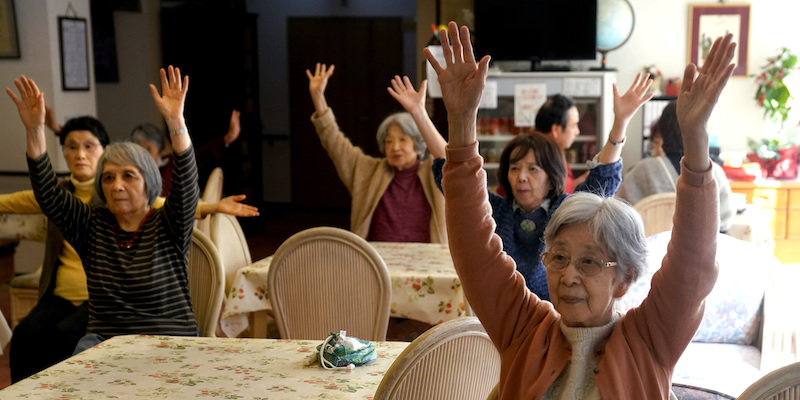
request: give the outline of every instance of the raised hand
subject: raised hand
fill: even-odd
[[[56,136],[60,136],[61,127],[59,123],[57,122],[54,110],[49,104],[45,103],[45,122],[46,126],[52,130]]]
[[[423,80],[418,93],[414,88],[409,78],[405,75],[402,79],[396,75],[391,81],[391,87],[387,88],[390,95],[402,105],[404,109],[413,115],[416,112],[425,111],[425,106],[426,96],[427,80]]]
[[[223,213],[239,217],[251,217],[260,215],[256,207],[241,203],[246,197],[246,195],[242,194],[240,195],[234,195],[223,198],[217,203],[215,208],[217,213]]]
[[[20,93],[18,98],[11,89],[6,88],[6,92],[11,98],[17,107],[21,120],[27,131],[40,128],[44,126],[46,110],[43,94],[33,80],[27,78],[23,75],[19,79],[15,79],[14,83]]]
[[[324,95],[327,85],[329,79],[333,74],[335,67],[334,65],[330,65],[329,69],[325,64],[316,63],[315,72],[312,74],[310,70],[306,70],[306,74],[309,79],[309,89],[311,97],[318,115],[320,115],[326,111],[328,107]]]
[[[229,126],[229,129],[227,133],[224,137],[224,141],[226,145],[229,145],[238,139],[241,131],[240,116],[240,112],[237,110],[232,110]]]
[[[622,95],[619,94],[619,90],[616,84],[613,84],[613,107],[615,117],[620,119],[629,120],[643,104],[653,97],[654,93],[646,94],[652,83],[649,73],[644,74],[638,73],[634,81],[626,92]]]
[[[430,118],[425,107],[427,80],[423,81],[418,92],[414,89],[413,85],[407,76],[402,79],[396,75],[391,82],[391,87],[387,88],[388,92],[404,107],[414,120],[432,156],[436,158],[441,158],[445,157],[445,147],[447,144]]]
[[[46,142],[44,131],[45,113],[46,113],[43,93],[39,91],[38,87],[32,79],[28,79],[23,75],[19,79],[15,79],[14,83],[19,93],[19,98],[11,89],[7,88],[5,90],[17,107],[21,120],[26,129],[27,141],[27,153],[30,158],[37,159],[41,157],[46,151]]]
[[[444,103],[448,113],[448,121],[450,128],[450,147],[462,147],[474,143],[476,135],[475,127],[477,112],[488,71],[489,56],[484,56],[480,61],[476,62],[470,40],[470,33],[466,26],[461,27],[460,32],[455,22],[451,21],[446,29],[439,30],[443,45],[443,52],[446,67],[442,67],[428,49],[424,49],[424,55],[431,64],[437,74],[442,91]],[[448,42],[448,30],[450,38]]]
[[[732,33],[723,37],[717,38],[712,47],[702,69],[695,78],[697,67],[693,64],[687,65],[678,97],[676,111],[682,134],[684,146],[685,162],[688,168],[698,172],[708,170],[708,135],[706,129],[706,125],[721,92],[733,72],[735,66],[732,62],[736,44],[732,40]]]
[[[151,93],[157,107],[165,119],[170,129],[179,129],[183,127],[178,125],[183,125],[183,114],[186,95],[188,90],[189,80],[188,76],[184,76],[182,81],[181,78],[180,69],[169,65],[167,71],[160,69],[160,73],[162,94],[159,94],[155,85],[150,84]]]

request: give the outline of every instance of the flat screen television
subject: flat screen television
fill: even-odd
[[[477,58],[487,54],[491,55],[493,60],[514,61],[531,61],[532,69],[537,69],[540,61],[550,60],[563,61],[596,59],[597,0],[475,0],[474,44]]]

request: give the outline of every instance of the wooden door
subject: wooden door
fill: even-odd
[[[401,111],[401,107],[387,92],[391,77],[403,74],[403,41],[402,20],[398,18],[289,18],[288,25],[290,112],[292,202],[298,206],[328,208],[350,208],[351,197],[340,180],[329,157],[321,145],[310,120],[314,108],[309,95],[306,69],[313,70],[316,62],[336,65],[335,72],[327,85],[326,96],[329,105],[334,112],[341,129],[354,145],[362,148],[367,155],[380,157],[375,136],[380,122],[392,112]]]

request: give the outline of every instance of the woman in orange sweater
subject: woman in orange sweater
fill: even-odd
[[[565,200],[546,228],[544,261],[552,304],[541,300],[528,290],[512,259],[502,251],[502,242],[495,233],[485,188],[486,180],[476,142],[477,109],[488,71],[488,55],[477,63],[471,47],[468,28],[449,23],[450,44],[443,38],[446,66],[441,66],[427,49],[425,53],[438,75],[448,116],[450,136],[444,169],[445,214],[451,253],[466,296],[501,355],[501,375],[498,387],[500,399],[597,399],[604,398],[637,399],[669,398],[673,368],[702,320],[704,300],[714,286],[718,272],[715,262],[718,199],[707,151],[708,136],[705,125],[721,91],[733,71],[734,46],[729,35],[716,41],[699,76],[693,64],[686,68],[677,108],[685,147],[684,172],[679,179],[673,236],[660,270],[654,276],[650,294],[639,307],[622,316],[614,310],[614,300],[624,294],[643,269],[647,252],[641,219],[631,207],[618,200],[582,193]],[[448,32],[442,29],[439,36],[445,38]]]

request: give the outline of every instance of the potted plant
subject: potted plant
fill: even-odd
[[[783,129],[795,100],[790,89],[798,90],[793,83],[800,75],[798,63],[798,56],[792,53],[788,48],[782,47],[777,55],[768,58],[766,65],[762,66],[761,72],[755,76],[755,82],[757,86],[755,97],[756,102],[764,109],[764,117],[769,119],[774,123],[779,123],[780,128],[773,136],[766,137],[759,142],[748,138],[748,143],[752,151],[748,158],[761,164],[766,176],[778,178],[797,178],[798,141],[787,138]]]

